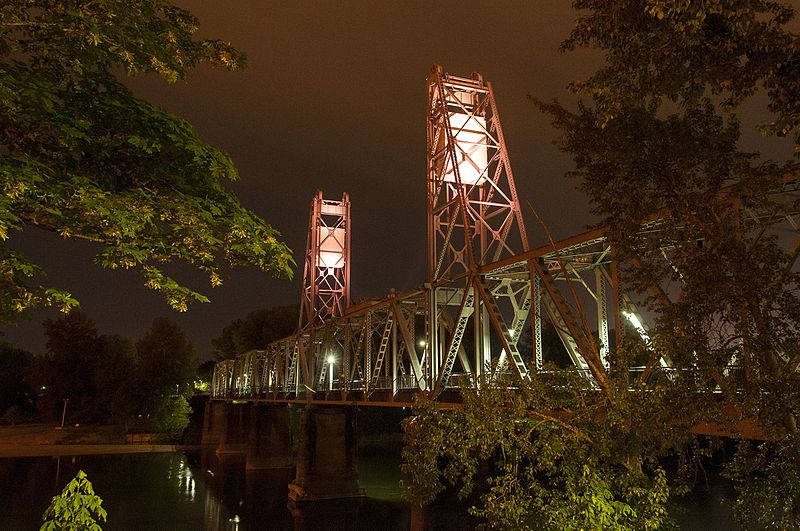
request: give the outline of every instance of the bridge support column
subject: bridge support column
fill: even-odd
[[[221,433],[220,441],[217,450],[217,454],[246,454],[247,450],[248,437],[250,418],[250,404],[237,404],[226,402],[223,426]]]
[[[201,444],[205,446],[208,445],[219,445],[222,437],[222,433],[225,428],[225,419],[227,403],[223,401],[208,400],[205,405],[204,412],[203,425],[201,439]]]
[[[247,449],[246,470],[290,468],[292,464],[289,408],[285,405],[254,404],[250,409],[249,435]]]
[[[356,463],[356,411],[350,407],[324,406],[307,406],[302,415],[300,420],[297,456],[296,477],[289,487],[289,497],[291,501],[302,502],[329,499],[363,497],[365,491],[359,487]]]

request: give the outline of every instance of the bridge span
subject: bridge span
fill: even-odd
[[[554,328],[571,362],[593,389],[606,387],[609,376],[609,353],[617,334],[631,334],[648,342],[648,321],[636,304],[637,298],[622,288],[614,252],[603,227],[531,249],[491,85],[478,74],[462,77],[447,74],[437,65],[427,78],[427,222],[428,276],[418,289],[351,304],[349,298],[350,268],[350,203],[346,193],[341,201],[325,200],[319,192],[312,202],[298,333],[215,364],[204,442],[219,445],[221,453],[255,447],[256,456],[248,449],[248,463],[284,463],[287,457],[286,403],[307,405],[301,424],[297,477],[291,488],[296,500],[359,494],[354,466],[354,411],[343,406],[409,407],[419,392],[436,399],[445,407],[459,404],[459,391],[507,374],[525,381],[547,367],[542,330],[546,322]],[[774,193],[775,210],[759,212],[737,203],[743,227],[788,230],[789,245],[800,246],[800,229],[793,206],[800,197],[800,182],[792,175]],[[630,373],[631,383],[640,383],[671,370],[671,360],[655,356]],[[642,225],[641,238],[658,239],[663,212]],[[334,490],[312,492],[315,478],[345,477]],[[323,440],[341,449],[338,454],[319,452]],[[664,260],[669,261],[670,243],[663,242]],[[733,359],[727,371],[737,370]]]

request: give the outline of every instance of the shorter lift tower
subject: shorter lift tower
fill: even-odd
[[[350,303],[350,201],[347,193],[338,201],[324,199],[321,191],[317,191],[311,204],[297,340],[291,354],[288,383],[295,392],[300,392],[300,381],[310,382],[318,375],[321,382],[327,382],[331,388],[335,377],[336,355],[331,352],[323,352],[322,346],[326,341],[325,334],[334,327],[327,326],[322,334],[314,334],[315,326],[329,324],[343,316]],[[299,377],[298,365],[303,374],[303,378]],[[340,372],[345,369],[338,363]]]
[[[322,192],[318,190],[311,203],[301,302],[299,330],[304,330],[308,328],[342,316],[349,305],[350,295],[349,289],[350,277],[350,201],[347,193],[343,194],[341,201],[323,199]]]
[[[442,392],[447,385],[457,359],[463,373],[478,377],[491,365],[514,370],[523,378],[528,379],[528,369],[517,348],[521,330],[530,310],[530,278],[501,271],[489,276],[480,271],[483,266],[528,250],[528,240],[491,85],[478,73],[467,79],[446,73],[437,64],[427,78],[428,105],[427,116],[428,284],[429,292],[425,371],[435,383],[435,394]],[[472,326],[475,355],[470,360],[462,343],[466,330]],[[501,347],[492,361],[492,336]]]

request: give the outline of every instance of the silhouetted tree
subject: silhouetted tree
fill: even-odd
[[[138,367],[136,373],[136,384],[140,395],[143,399],[143,405],[148,411],[152,410],[163,396],[182,394],[186,392],[196,373],[197,363],[197,356],[193,346],[179,326],[167,318],[162,317],[154,320],[150,330],[136,344],[138,355]]]
[[[31,378],[35,363],[33,353],[17,348],[7,342],[0,342],[0,412],[4,412],[13,406],[21,415],[30,415],[35,411],[36,403],[36,393],[32,386]]]
[[[95,323],[83,312],[75,311],[57,320],[48,319],[43,322],[44,331],[47,338],[46,345],[46,353],[41,362],[44,390],[42,405],[44,415],[52,416],[60,413],[64,400],[69,400],[68,406],[71,419],[83,421],[94,420],[101,414],[103,406],[97,399],[94,375],[100,352],[100,341]]]
[[[223,328],[221,336],[212,340],[215,351],[215,355],[219,358],[230,358],[248,350],[257,349],[262,349],[272,341],[283,338],[295,333],[297,329],[299,314],[299,309],[297,305],[291,306],[281,306],[253,311],[243,318],[237,319]]]
[[[102,407],[101,412],[103,419],[124,419],[135,409],[135,393],[131,393],[130,386],[126,384],[134,378],[138,358],[135,346],[129,338],[117,335],[104,335],[99,337],[100,351],[94,371],[95,386],[98,400]]]

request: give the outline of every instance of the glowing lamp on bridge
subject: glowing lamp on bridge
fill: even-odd
[[[344,263],[345,229],[339,228],[319,227],[319,250],[317,266],[321,268],[344,268]]]
[[[485,173],[488,163],[487,135],[485,118],[478,116],[457,112],[449,115],[449,123],[451,132],[455,145],[455,152],[460,180],[463,185],[473,185],[485,179]],[[450,166],[443,179],[449,182],[456,182],[454,169]]]

